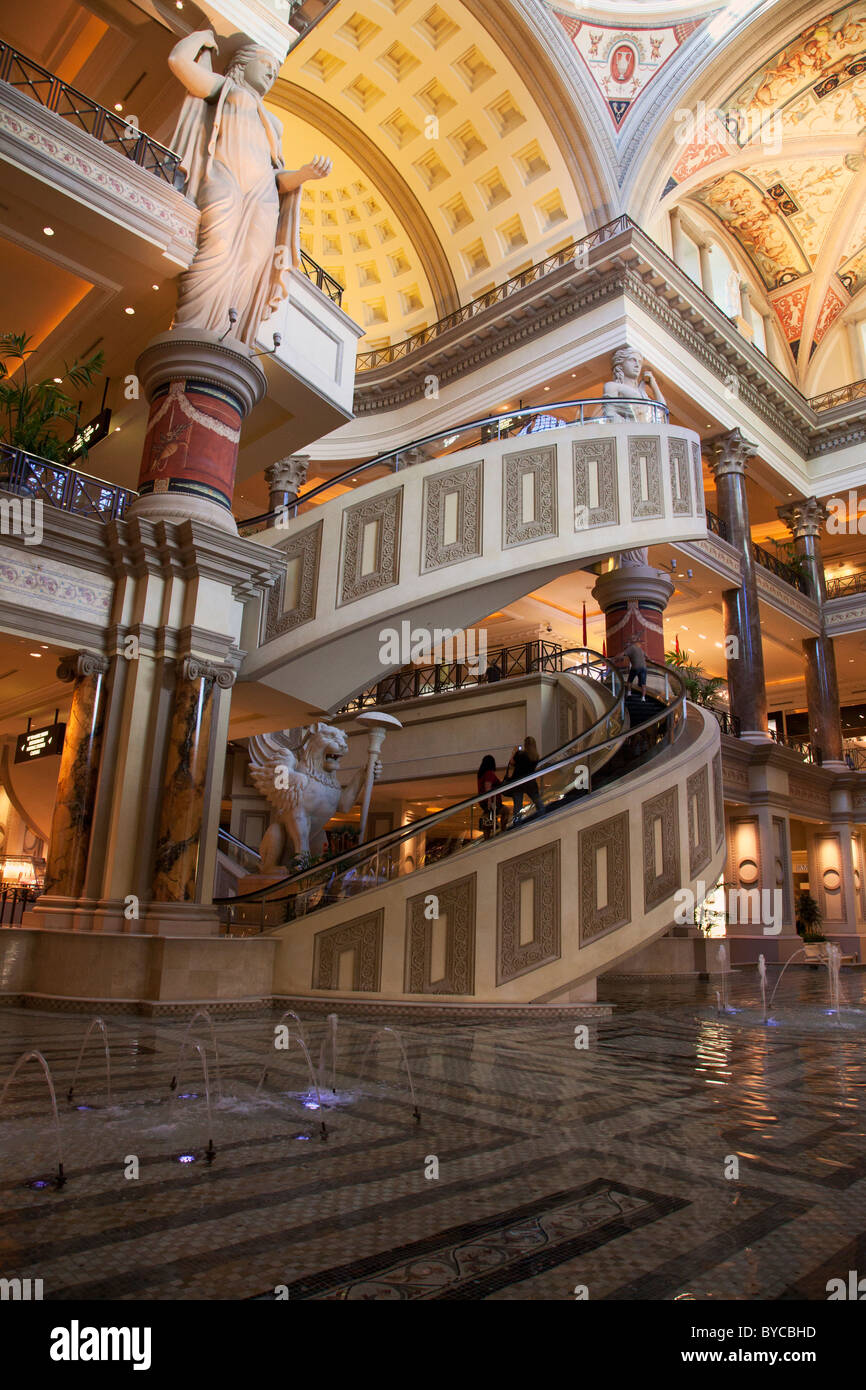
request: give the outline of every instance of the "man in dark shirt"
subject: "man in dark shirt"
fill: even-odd
[[[623,656],[629,661],[629,670],[626,679],[626,687],[630,686],[632,681],[636,681],[640,689],[642,700],[645,701],[647,676],[645,654],[641,646],[633,640],[624,648]]]

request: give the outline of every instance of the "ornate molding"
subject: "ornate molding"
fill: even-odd
[[[422,573],[435,570],[479,556],[482,552],[482,498],[483,492],[482,463],[478,462],[447,471],[424,479],[424,517],[422,529]],[[445,543],[445,500],[448,495],[457,493],[457,534],[453,541]]]
[[[673,894],[680,884],[680,860],[679,795],[677,786],[673,786],[642,804],[642,816],[644,910],[648,911]],[[656,848],[656,824],[660,827],[662,867],[658,870]]]
[[[575,506],[575,530],[588,529],[599,526],[616,525],[619,520],[619,508],[616,445],[614,437],[589,443],[574,440],[572,450]],[[595,506],[591,506],[591,485],[593,469],[597,502]],[[578,515],[585,520],[585,527],[578,523]]]
[[[267,604],[263,612],[263,642],[269,641],[315,618],[323,522],[319,521],[284,542],[278,543],[278,548],[285,558],[285,566],[276,584],[269,593]],[[285,608],[286,580],[290,564],[297,559],[300,571],[296,593],[296,602],[292,608]]]
[[[738,427],[705,441],[704,448],[709,456],[710,466],[716,481],[725,476],[731,475],[744,476],[747,462],[759,453],[759,446],[746,439]]]
[[[432,947],[436,922],[427,918],[428,894],[422,893],[409,898],[406,905],[406,928],[404,978],[404,991],[409,994],[473,995],[475,986],[476,877],[472,874],[436,887],[435,895],[438,901],[438,921],[444,919],[445,941],[445,974],[436,980],[432,979]]]
[[[354,602],[380,590],[395,585],[399,579],[400,536],[403,487],[399,487],[364,502],[348,506],[343,515],[343,528],[341,542],[342,559],[338,597],[338,606]],[[365,575],[360,572],[363,558],[363,539],[366,526],[372,522],[378,523],[379,528],[377,561],[374,569]]]
[[[560,897],[560,842],[553,842],[499,864],[497,874],[497,942],[496,971],[497,985],[502,985],[561,957]],[[531,938],[521,944],[521,883],[528,879],[533,882],[533,917]]]
[[[713,842],[710,827],[709,786],[709,766],[704,766],[687,777],[686,794],[689,848],[689,865],[690,877],[694,878],[697,874],[711,860],[713,849]]]
[[[353,971],[352,990],[356,992],[378,992],[381,988],[381,981],[384,917],[384,909],[373,912],[317,933],[314,937],[314,955],[311,985],[313,989],[334,990],[339,989],[339,968],[341,955],[347,951],[353,951]]]
[[[585,946],[626,924],[631,919],[630,880],[629,814],[625,811],[608,819],[580,831],[578,837],[580,944]],[[599,884],[601,863],[607,867],[604,885]],[[599,887],[604,888],[604,906],[599,906]]]
[[[184,658],[182,669],[182,678],[186,681],[193,682],[199,679],[215,682],[218,687],[225,689],[231,688],[236,678],[236,671],[228,667],[205,661],[194,657],[188,656]]]
[[[106,674],[110,668],[110,659],[106,656],[86,651],[82,651],[62,658],[57,668],[57,678],[65,682],[73,682],[77,679]]]
[[[527,447],[517,452],[502,455],[503,490],[503,549],[557,536],[558,532],[557,491],[557,452],[555,443],[545,446]],[[523,481],[530,474],[533,478],[534,511],[531,519],[523,520]]]

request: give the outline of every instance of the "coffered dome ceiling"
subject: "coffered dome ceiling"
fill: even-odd
[[[866,132],[866,3],[862,0],[837,11],[798,33],[752,71],[708,114],[704,131],[695,126],[695,138],[679,148],[664,193],[665,205],[689,204],[709,215],[710,223],[735,241],[763,284],[803,380],[809,360],[853,299],[866,285],[866,164],[863,145]]]
[[[531,32],[513,7],[480,0],[341,0],[290,55],[268,100],[284,123],[286,160],[291,168],[319,151],[334,156],[334,173],[322,183],[306,185],[301,232],[306,250],[347,287],[343,305],[368,330],[362,348],[399,340],[578,237],[610,214],[593,186],[591,142],[580,127],[580,113],[563,111],[555,68],[537,44],[539,62],[524,61]]]

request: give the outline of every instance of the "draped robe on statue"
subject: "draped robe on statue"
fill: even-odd
[[[254,91],[226,76],[215,98],[209,100],[191,96],[185,100],[173,142],[186,178],[184,190],[201,211],[196,253],[190,268],[180,277],[174,327],[194,327],[222,333],[229,327],[228,308],[238,309],[238,319],[230,335],[251,346],[262,320],[273,312],[288,292],[286,273],[299,264],[300,187],[280,196],[275,174],[283,168],[280,125]]]

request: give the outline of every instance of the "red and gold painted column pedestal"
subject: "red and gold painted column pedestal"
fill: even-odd
[[[665,656],[663,612],[674,590],[673,582],[655,567],[643,564],[632,564],[609,571],[599,576],[592,592],[605,616],[607,656],[612,660],[619,660],[629,642],[637,642],[651,661],[664,666]]]
[[[79,899],[84,887],[101,755],[106,704],[105,687],[109,661],[102,656],[82,651],[61,661],[57,673],[61,680],[75,682],[64,742],[50,837],[44,894],[51,897]]]
[[[215,333],[177,329],[158,336],[143,351],[135,367],[150,407],[139,481],[139,496],[131,505],[128,516],[155,521],[197,520],[237,534],[231,507],[242,422],[266,392],[266,375],[246,346],[229,338],[221,342]]]

